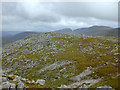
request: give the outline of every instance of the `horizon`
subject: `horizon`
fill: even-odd
[[[51,31],[44,30],[46,31],[34,30],[18,30],[16,31],[15,29],[15,33],[16,32],[48,32],[60,30],[65,29],[67,28],[60,28],[56,30],[49,30]],[[100,27],[98,26],[100,25],[95,25],[87,27],[82,27],[81,29],[84,28],[88,28],[96,26]],[[13,30],[2,30],[3,33],[4,31],[6,32],[9,31],[7,32],[14,31],[14,30]],[[105,27],[116,28],[120,28],[118,27],[106,26],[104,25]],[[77,29],[79,29],[81,28],[76,28],[74,29],[67,27],[73,31]]]

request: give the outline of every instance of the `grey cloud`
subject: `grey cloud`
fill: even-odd
[[[56,30],[60,28],[62,28],[69,27],[75,29],[73,28],[87,27],[93,25],[100,25],[117,26],[117,7],[117,3],[109,3],[111,2],[105,3],[94,3],[88,2],[84,3],[80,2],[82,3],[3,3],[2,7],[3,23],[2,21],[3,26],[3,30],[39,30],[43,31]]]
[[[102,2],[97,2],[95,3],[91,2],[87,2],[75,3],[77,2],[71,3],[71,2],[69,3],[59,3],[55,4],[55,6],[54,10],[58,13],[62,15],[64,15],[68,17],[93,17],[101,19],[110,20],[116,21],[117,20],[118,12],[118,5],[117,3],[107,2],[108,3]]]

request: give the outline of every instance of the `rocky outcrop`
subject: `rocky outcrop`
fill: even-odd
[[[27,84],[37,84],[44,85],[45,84],[45,80],[41,79],[39,79],[35,82],[34,80],[30,81],[29,79],[22,78],[21,76],[13,75],[8,75],[8,76],[4,74],[2,77],[2,84],[1,82],[2,88],[26,88],[27,87],[28,89],[28,86],[25,85],[25,81]],[[14,76],[14,80],[13,78]],[[12,82],[13,82],[13,83],[12,84]]]
[[[17,86],[13,83],[11,83],[8,81],[2,83],[2,88],[15,88]]]

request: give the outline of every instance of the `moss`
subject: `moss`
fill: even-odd
[[[105,85],[110,86],[113,88],[118,88],[118,84],[120,84],[118,82],[120,79],[119,77],[113,78],[108,77],[104,79],[104,80],[97,83],[91,86],[90,88],[97,88],[97,87]]]

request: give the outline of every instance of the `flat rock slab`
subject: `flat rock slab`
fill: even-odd
[[[76,76],[71,78],[70,79],[74,81],[79,81],[83,78],[92,73],[92,72],[88,67],[87,69],[83,71],[83,72]]]
[[[67,64],[74,63],[71,61],[58,61],[50,65],[45,67],[42,69],[38,71],[40,73],[46,70],[53,70]]]
[[[79,82],[78,82],[68,85],[68,87],[74,88],[78,88],[78,86],[79,86],[86,83],[87,85],[88,83],[90,84],[86,87],[89,87],[94,84],[102,80],[100,79],[90,79],[86,80],[83,80]]]

